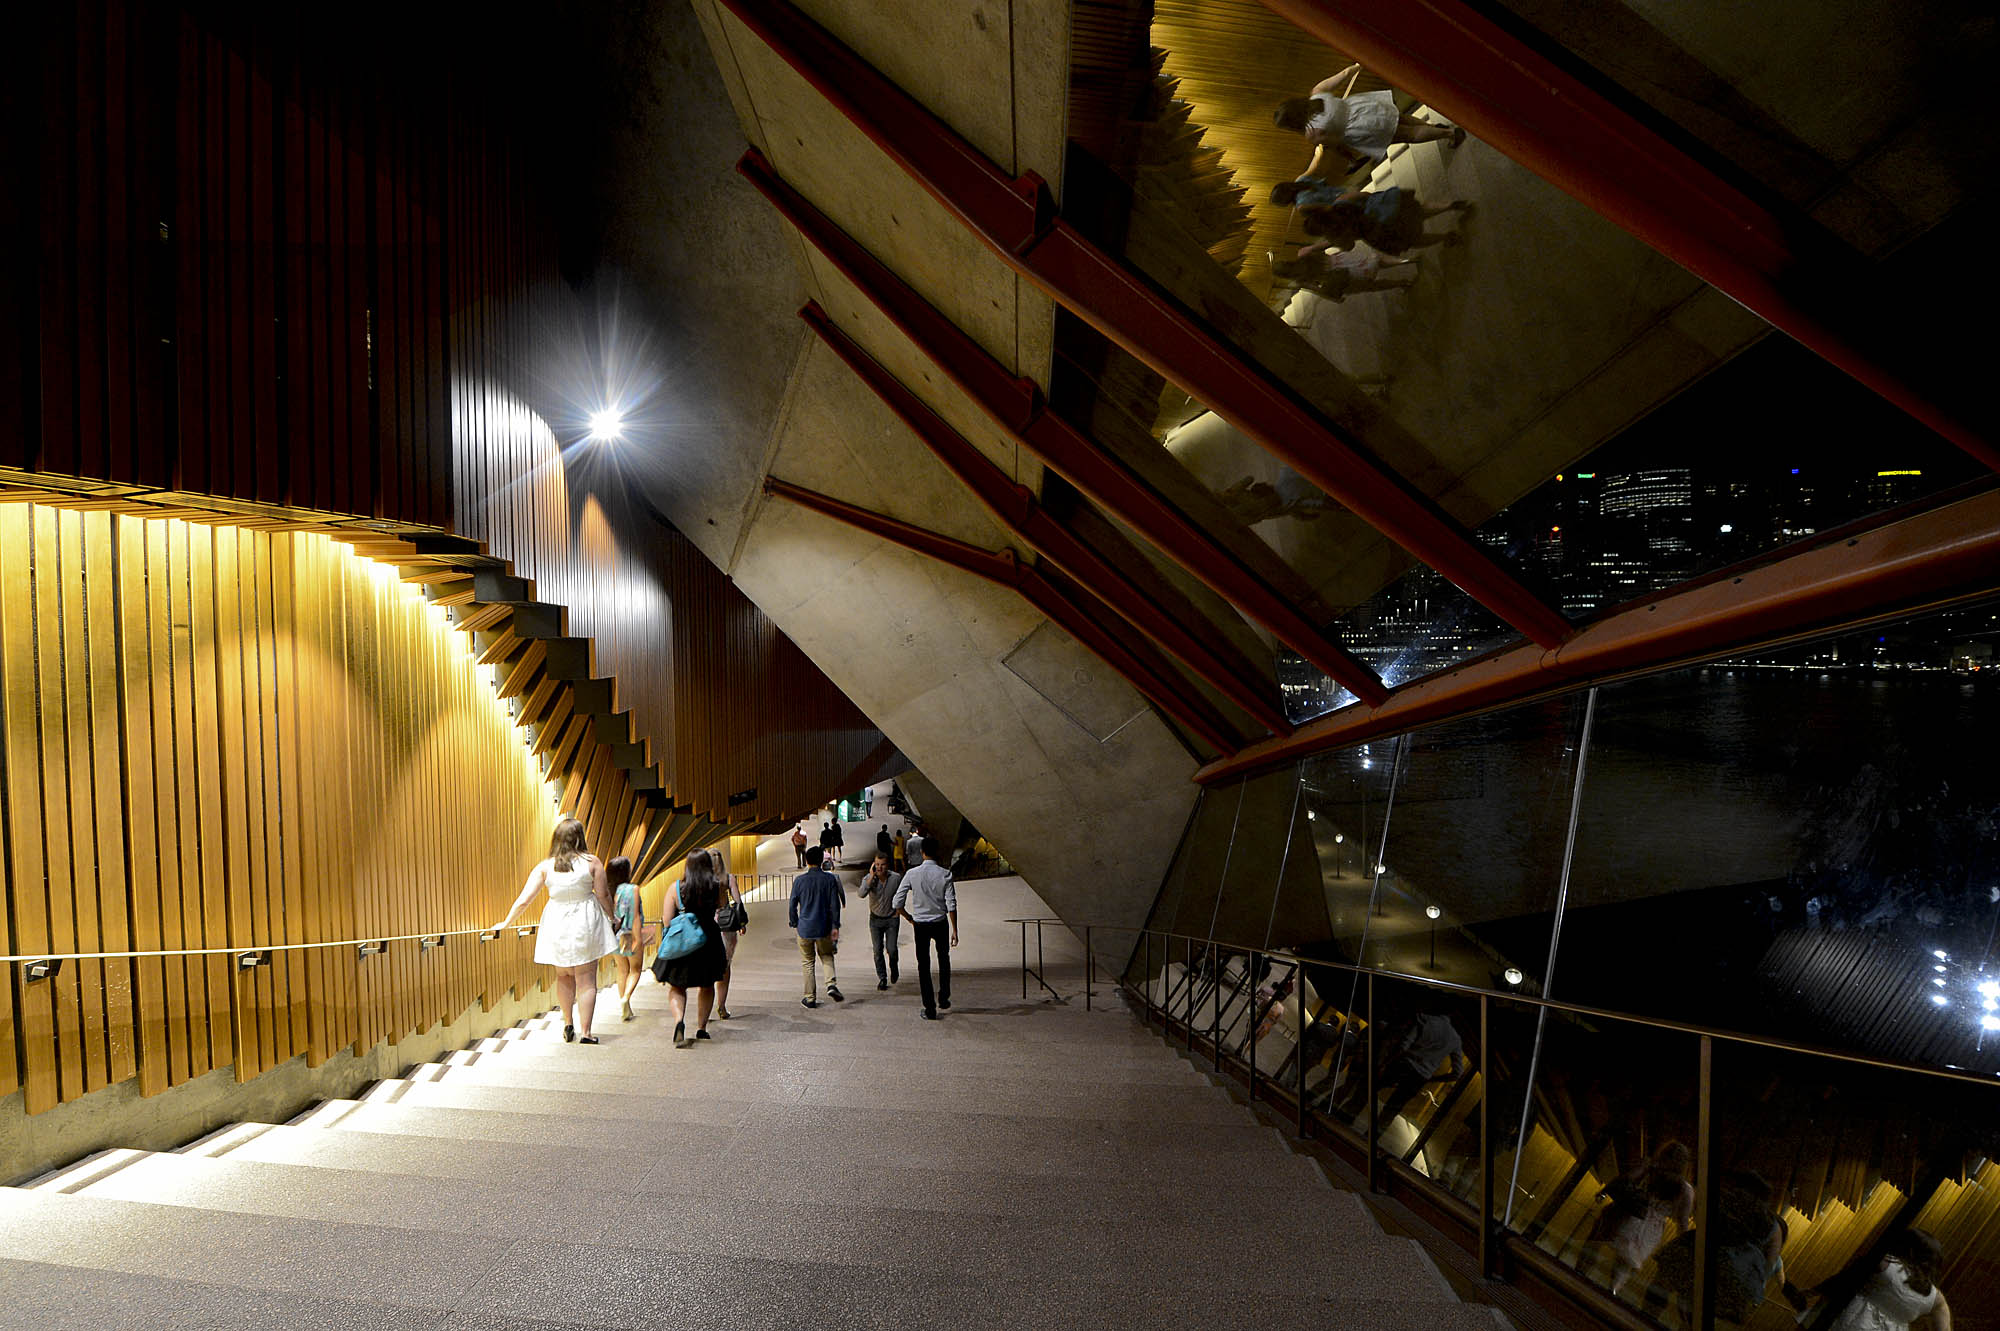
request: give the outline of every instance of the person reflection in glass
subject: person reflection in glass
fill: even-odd
[[[1620,1294],[1636,1272],[1648,1262],[1664,1238],[1667,1220],[1673,1220],[1679,1229],[1686,1229],[1693,1216],[1695,1193],[1688,1179],[1692,1166],[1692,1153],[1685,1145],[1673,1140],[1662,1145],[1651,1160],[1637,1165],[1601,1190],[1598,1196],[1608,1203],[1596,1220],[1592,1240],[1609,1245],[1614,1264],[1610,1289]]]
[[[1387,1087],[1382,1109],[1386,1121],[1404,1113],[1433,1083],[1454,1083],[1463,1076],[1468,1065],[1463,1052],[1463,1043],[1446,1012],[1426,1009],[1415,1013],[1384,1055],[1377,1081]],[[1347,1103],[1353,1107],[1365,1099],[1364,1082],[1358,1078]],[[1437,1069],[1448,1060],[1450,1073],[1438,1076]]]

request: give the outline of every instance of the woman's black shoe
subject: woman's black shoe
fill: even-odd
[[[564,1038],[565,1042],[573,1042],[575,1038],[575,1027],[567,1024],[564,1028]]]
[[[694,1039],[699,1040],[710,1040],[713,1038],[706,1029],[698,1029],[695,1034]]]

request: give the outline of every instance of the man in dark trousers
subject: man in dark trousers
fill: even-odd
[[[807,867],[806,854],[808,839],[804,833],[802,824],[797,824],[789,838],[794,848],[798,869],[803,870]]]
[[[951,1009],[949,948],[958,946],[956,888],[951,873],[932,857],[928,838],[911,837],[907,849],[914,863],[894,893],[893,906],[902,917],[911,921],[915,936],[923,1019],[937,1020],[939,1009]],[[934,996],[930,950],[934,945],[937,956],[937,986]],[[947,920],[949,924],[949,947],[946,943]]]
[[[858,887],[859,895],[869,903],[869,918],[874,964],[878,974],[878,990],[885,990],[899,981],[900,917],[895,907],[894,897],[904,875],[890,870],[888,856],[878,853]]]
[[[837,864],[836,845],[836,835],[832,822],[828,820],[823,822],[818,837],[818,843],[822,853],[822,862],[828,864]]]
[[[821,867],[825,856],[820,847],[809,847],[806,853],[809,869],[795,877],[790,898],[789,923],[798,933],[804,988],[802,1007],[818,1007],[815,960],[824,962],[826,996],[836,1003],[844,1000],[836,982],[835,957],[844,892],[838,879]]]
[[[843,826],[837,815],[829,824],[833,839],[833,864],[838,867],[844,859],[844,835]]]
[[[893,863],[894,842],[885,823],[877,833],[877,854],[886,861]]]

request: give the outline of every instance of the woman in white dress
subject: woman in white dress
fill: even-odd
[[[1398,112],[1392,94],[1387,88],[1354,95],[1342,95],[1361,71],[1355,63],[1315,85],[1307,96],[1285,100],[1274,112],[1274,122],[1281,128],[1302,133],[1316,148],[1306,175],[1319,175],[1326,148],[1331,145],[1344,155],[1359,161],[1379,161],[1386,157],[1391,142],[1424,142],[1448,139],[1454,148],[1464,141],[1463,129],[1440,126]]]
[[[618,949],[611,919],[612,905],[604,864],[588,853],[582,823],[567,817],[558,823],[551,838],[551,854],[531,871],[520,895],[496,929],[508,928],[539,892],[547,889],[549,900],[538,925],[535,961],[555,967],[555,992],[565,1020],[564,1041],[578,1040],[577,1029],[581,1025],[581,1044],[598,1044],[592,1032],[599,960]]]
[[[1912,1229],[1891,1242],[1886,1256],[1832,1323],[1833,1331],[1906,1331],[1924,1318],[1932,1331],[1950,1331],[1952,1323],[1950,1307],[1933,1275],[1942,1258],[1940,1243],[1926,1231]]]

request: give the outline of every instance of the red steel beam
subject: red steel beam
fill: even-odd
[[[1136,478],[1086,434],[1049,410],[1034,382],[1013,374],[772,171],[765,159],[752,148],[737,167],[778,210],[999,426],[1108,513],[1115,515],[1180,566],[1361,699],[1379,703],[1388,692],[1373,671],[1347,653],[1294,604],[1164,498]]]
[[[1124,643],[1102,626],[1108,612],[1082,589],[1065,579],[1052,578],[1018,559],[1011,550],[996,553],[766,475],[765,492],[1017,592],[1036,609],[1095,654],[1152,703],[1181,722],[1222,755],[1234,754],[1243,741],[1208,700],[1192,695],[1164,662],[1150,651]]]
[[[1927,395],[1881,359],[1902,360],[1913,350],[1903,321],[1889,326],[1856,303],[1853,258],[1836,238],[1796,210],[1767,207],[1740,191],[1624,109],[1461,0],[1401,0],[1393,4],[1332,0],[1261,0],[1267,8],[1448,116],[1454,122],[1735,300],[1991,468],[2000,468],[2000,452],[1986,431]]]
[[[1573,627],[1475,543],[1469,533],[1430,499],[1180,307],[1058,217],[1046,185],[1033,171],[1012,178],[786,0],[721,0],[751,30],[1006,263],[1116,344],[1198,399],[1325,492],[1535,642],[1554,647]]]
[[[808,302],[799,314],[833,352],[868,385],[1014,536],[1056,565],[1138,631],[1186,665],[1269,730],[1284,736],[1293,729],[1273,695],[1247,672],[1248,662],[1238,664],[1224,659],[1210,643],[1222,639],[1210,624],[1187,625],[1158,605],[1119,568],[1054,519],[1024,485],[1020,485],[834,324],[817,302]]]
[[[1288,763],[1308,755],[1610,679],[1864,624],[1891,615],[1962,601],[2000,588],[2000,492],[1988,492],[1788,555],[1742,572],[1703,579],[1614,611],[1582,627],[1572,640],[1551,652],[1524,645],[1398,688],[1382,706],[1352,705],[1301,727],[1289,738],[1259,742],[1201,769],[1195,779],[1208,785]]]

